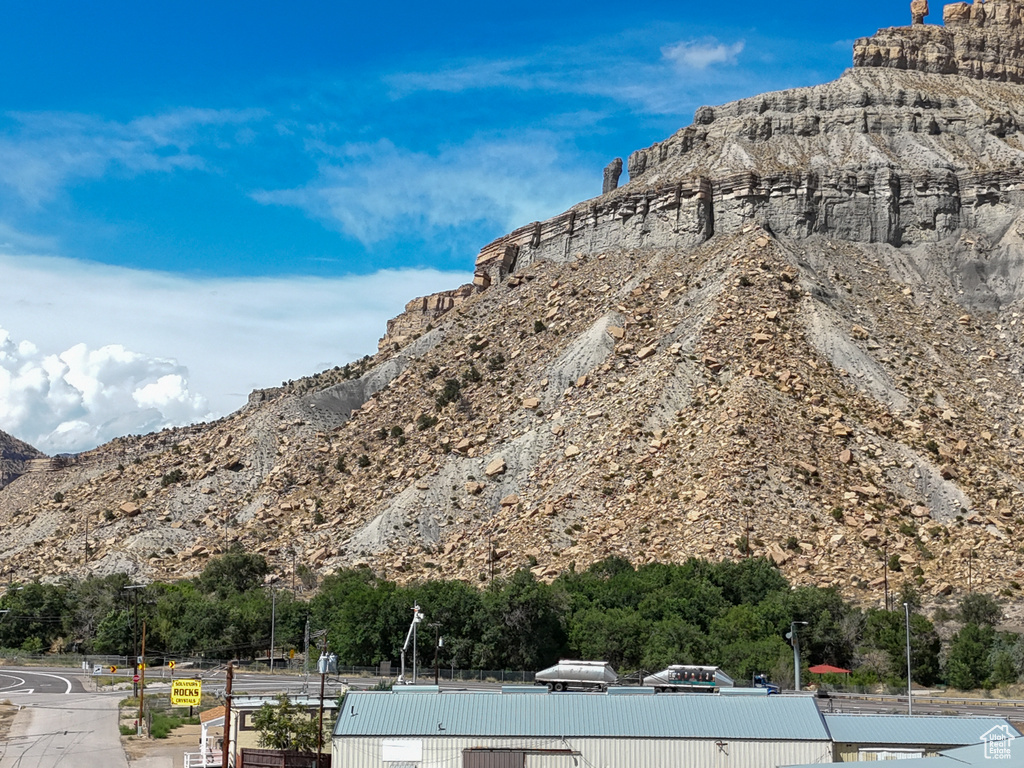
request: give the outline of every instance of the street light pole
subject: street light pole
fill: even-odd
[[[273,674],[274,668],[275,631],[276,625],[276,591],[273,584],[271,584],[272,600],[272,617],[271,636],[270,659],[270,673]]]
[[[908,695],[908,715],[913,715],[912,702],[912,688],[911,665],[910,623],[909,603],[904,603],[906,622],[906,640]]]
[[[795,689],[798,693],[801,689],[801,665],[799,645],[799,638],[797,628],[798,625],[806,626],[809,622],[799,621],[792,621],[790,631],[786,637],[792,641],[794,652]]]

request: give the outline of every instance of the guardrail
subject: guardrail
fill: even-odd
[[[915,693],[912,698],[914,703],[938,705],[949,704],[999,708],[999,707],[1016,708],[1024,708],[1024,700],[1010,699],[980,698],[940,696],[932,694],[923,695]],[[883,702],[906,703],[907,699],[906,695],[837,692],[829,692],[829,697],[836,699],[850,699]]]

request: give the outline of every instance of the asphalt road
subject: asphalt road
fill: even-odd
[[[112,695],[89,693],[35,693],[10,696],[11,700],[23,707],[16,716],[7,739],[0,746],[0,768],[57,768],[71,766],[78,768],[128,768],[117,727],[118,705],[122,694]]]
[[[59,694],[84,693],[85,689],[79,678],[81,672],[71,673],[67,670],[15,669],[3,667],[0,670],[0,699],[9,698],[14,703],[18,703],[17,697],[34,694]]]

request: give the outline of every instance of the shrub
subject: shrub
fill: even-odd
[[[59,491],[53,494],[53,501],[57,503],[62,503],[64,499],[64,494]]]
[[[165,488],[173,484],[180,482],[186,478],[181,469],[175,469],[161,477],[161,486]]]
[[[538,334],[546,330],[546,326],[540,319],[536,319],[534,323],[533,329],[535,334]]]
[[[357,460],[357,465],[361,468],[365,468],[370,466],[371,462],[369,458],[366,454],[361,454]]]
[[[431,428],[436,425],[438,421],[437,417],[427,415],[426,413],[421,413],[416,420],[416,426],[419,431],[424,431]]]
[[[447,379],[443,388],[440,394],[436,396],[435,401],[438,410],[441,410],[450,403],[457,401],[461,393],[461,383],[456,379]]]

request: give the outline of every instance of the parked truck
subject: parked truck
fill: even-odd
[[[549,691],[588,690],[606,691],[608,687],[618,682],[618,675],[608,662],[597,661],[561,660],[555,665],[536,673],[534,682],[538,685],[546,685]]]
[[[683,665],[672,665],[661,671],[643,678],[643,685],[654,688],[655,692],[695,692],[714,693],[725,687],[732,688],[735,682],[719,668],[711,666]]]

